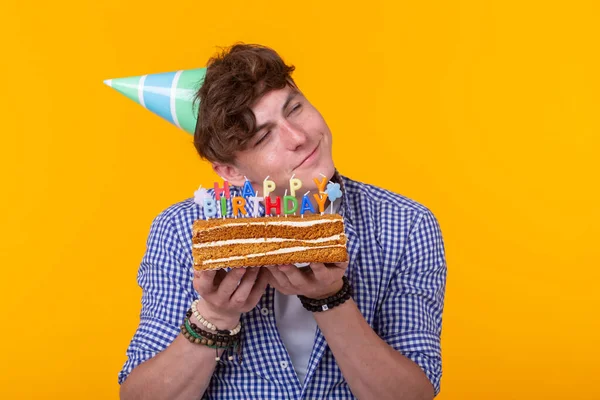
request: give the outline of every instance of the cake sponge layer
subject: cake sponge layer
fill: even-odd
[[[224,219],[198,220],[194,222],[193,237],[193,243],[210,242],[225,240],[235,238],[286,238],[308,240],[331,236],[336,234],[343,233],[343,220],[339,215],[312,215],[302,218],[297,216],[279,217]]]
[[[198,220],[193,223],[193,248],[194,268],[200,270],[236,267],[287,264],[306,262],[347,262],[346,240],[343,218],[335,213],[325,215],[310,215],[303,218],[298,216],[227,219]]]
[[[248,256],[229,257],[220,259],[214,259],[202,265],[194,265],[195,270],[205,270],[218,269],[230,267],[233,268],[255,266],[274,265],[317,262],[325,263],[344,262],[348,261],[347,249],[342,245],[336,245],[335,247],[317,248],[306,248],[301,250],[297,248],[291,253],[270,254],[258,253]]]

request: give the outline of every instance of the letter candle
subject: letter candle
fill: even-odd
[[[221,214],[223,219],[225,219],[225,216],[227,212],[227,207],[226,198],[222,196],[221,197],[221,202],[220,200],[221,210]]]
[[[233,197],[232,202],[233,214],[235,218],[237,218],[238,210],[244,217],[247,213],[246,208],[245,210],[246,200],[242,197],[235,196],[237,197]]]
[[[298,203],[297,199],[293,196],[284,196],[284,213],[287,218],[288,213],[289,214],[295,214],[298,208]],[[288,208],[288,205],[290,201],[291,201],[293,205],[291,209]]]
[[[300,212],[301,214],[302,219],[306,210],[310,210],[313,213],[315,213],[315,210],[308,196],[308,195],[310,191],[309,191],[302,197],[301,210]]]
[[[259,217],[259,207],[262,201],[265,206],[265,216],[271,216],[273,209],[279,218],[282,214],[282,207],[284,218],[299,211],[302,218],[307,211],[324,215],[327,200],[331,201],[331,213],[333,213],[334,201],[342,197],[340,185],[330,181],[327,185],[327,177],[321,173],[322,179],[312,178],[318,190],[313,196],[319,208],[317,212],[309,195],[311,190],[307,191],[300,200],[296,198],[297,191],[303,187],[302,180],[295,178],[295,173],[289,180],[290,196],[287,187],[283,196],[274,196],[274,200],[268,195],[275,192],[277,184],[268,177],[263,180],[263,188],[266,195],[259,197],[259,192],[255,191],[250,181],[245,177],[241,195],[235,195],[231,192],[229,182],[223,179],[222,188],[217,181],[214,185],[214,198],[209,195],[207,191],[200,186],[194,194],[194,202],[202,208],[204,218],[208,219],[216,217],[226,218],[230,201],[233,218],[244,217]]]
[[[205,198],[204,201],[203,205],[204,215],[208,218],[215,217],[217,214],[217,210],[215,200],[211,198]]]
[[[300,179],[294,178],[295,174],[294,174],[290,180],[290,190],[291,196],[293,196],[295,197],[296,190],[298,190],[302,187],[302,183]]]
[[[269,215],[272,208],[275,208],[275,210],[278,217],[281,213],[281,200],[280,196],[276,196],[275,199],[275,203],[272,203],[271,200],[270,195],[269,197],[265,196],[265,202],[266,216],[268,213]]]
[[[276,187],[275,182],[268,180],[269,176],[267,176],[263,182],[263,196],[266,198],[264,199],[268,198],[270,193],[274,191]]]
[[[224,186],[223,188],[219,187],[218,183],[216,181],[214,184],[214,191],[217,202],[218,201],[222,198],[222,194],[224,193],[227,200],[229,200],[231,196],[230,195],[230,190],[228,181],[224,180]]]
[[[327,193],[321,193],[317,194],[314,194],[313,197],[314,197],[318,204],[319,210],[321,214],[321,216],[324,212],[324,205],[327,198]]]
[[[254,196],[249,197],[249,200],[252,204],[253,202],[253,211],[254,217],[258,217],[258,212],[259,202],[264,200],[264,198],[262,197],[258,197],[258,191],[256,191],[256,195]]]
[[[320,173],[321,176],[326,179],[327,178],[324,174]],[[330,179],[329,182],[330,183],[332,183]]]
[[[317,186],[320,193],[323,193],[325,188],[326,183],[327,181],[325,176],[322,181],[320,181],[316,178],[313,178],[313,180]]]
[[[242,197],[246,198],[246,199],[254,195],[254,190],[250,182],[246,179],[242,191]]]

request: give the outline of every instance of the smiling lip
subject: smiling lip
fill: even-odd
[[[304,165],[307,161],[312,161],[313,158],[316,153],[318,148],[319,148],[320,142],[319,142],[313,151],[298,165],[295,169],[299,168]]]

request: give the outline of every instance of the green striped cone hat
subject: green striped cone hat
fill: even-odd
[[[194,134],[197,118],[197,109],[193,103],[195,94],[202,84],[207,68],[194,69],[137,76],[118,78],[105,80],[104,83],[142,106],[192,135]]]

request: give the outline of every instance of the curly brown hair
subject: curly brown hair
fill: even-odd
[[[202,85],[195,95],[194,102],[199,102],[197,123],[194,136],[194,146],[201,157],[211,162],[219,162],[233,165],[235,152],[245,149],[256,130],[256,120],[251,108],[254,103],[271,90],[281,89],[288,85],[297,88],[291,76],[295,68],[292,64],[288,66],[274,50],[263,45],[238,43],[210,58]]]

